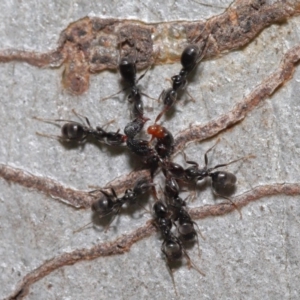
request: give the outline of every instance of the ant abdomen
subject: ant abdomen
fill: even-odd
[[[195,66],[196,65],[199,52],[199,49],[197,45],[188,45],[184,50],[182,53],[181,58],[181,63],[186,72],[190,72]]]
[[[83,140],[86,136],[86,132],[84,128],[81,124],[77,123],[75,123],[69,122],[71,123],[66,123],[62,126],[61,131],[62,136],[64,139],[72,141],[72,140],[77,141]]]
[[[173,177],[177,179],[181,179],[184,178],[185,173],[185,169],[180,165],[176,163],[172,162],[167,162],[163,167],[163,171],[166,177],[167,172],[168,174],[169,172],[172,176]]]
[[[166,256],[169,262],[170,261],[175,261],[181,259],[183,254],[181,245],[177,239],[171,238],[167,240],[166,239],[162,247],[162,251]]]
[[[182,220],[181,223],[179,219],[179,227],[178,231],[180,235],[180,237],[183,241],[188,242],[193,241],[197,235],[197,234],[194,228],[193,222],[188,220]]]
[[[112,210],[114,206],[114,202],[109,198],[108,197],[104,197],[94,202],[91,207],[93,211],[99,214],[100,216],[109,214]]]
[[[237,180],[236,176],[234,174],[224,171],[218,171],[210,174],[210,175],[212,179],[212,186],[214,190],[223,190],[235,188],[234,187]]]
[[[122,78],[132,86],[136,85],[135,84],[136,74],[136,67],[135,63],[131,62],[130,61],[128,58],[122,58],[119,65],[119,70],[122,77]]]

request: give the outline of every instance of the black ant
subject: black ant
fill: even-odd
[[[208,162],[207,153],[211,151],[215,147],[218,142],[207,150],[204,156],[205,167],[199,168],[198,163],[193,161],[187,161],[185,156],[186,163],[193,165],[185,170],[185,179],[188,181],[198,181],[202,180],[206,177],[211,177],[212,181],[212,187],[215,193],[219,190],[231,189],[234,187],[237,180],[235,174],[225,171],[213,171],[216,169],[230,165],[243,159],[249,158],[249,156],[237,159],[225,164],[219,164],[211,168],[208,168]]]
[[[172,88],[167,89],[167,90],[162,92],[159,98],[163,98],[162,99],[164,106],[163,110],[159,114],[156,118],[155,123],[161,118],[163,114],[169,110],[174,104],[177,100],[177,92],[180,90],[185,88],[187,84],[187,77],[195,67],[202,59],[206,52],[206,39],[204,42],[204,48],[200,50],[200,48],[195,44],[188,45],[183,51],[181,57],[181,62],[182,68],[179,73],[179,74],[171,77],[172,83]]]
[[[203,237],[198,226],[191,218],[189,214],[185,208],[186,206],[186,201],[182,199],[179,195],[180,189],[178,184],[175,178],[168,176],[165,183],[165,194],[168,200],[168,204],[172,211],[172,219],[174,222],[178,221],[178,225],[175,224],[178,230],[181,240],[185,242],[190,242],[197,238],[198,248],[199,255],[200,255],[200,251],[198,235],[194,227],[196,225],[203,239]]]
[[[127,189],[122,197],[118,198],[117,194],[113,188],[111,188],[111,194],[101,189],[100,191],[104,196],[99,199],[92,204],[92,211],[98,214],[100,218],[107,216],[111,214],[115,214],[111,222],[113,221],[114,217],[118,215],[121,209],[124,204],[135,204],[138,197],[144,194],[149,191],[149,189],[154,185],[147,180],[143,179],[138,181],[137,181],[133,188],[134,189]],[[99,190],[89,192],[91,193],[98,192]]]
[[[186,251],[183,247],[182,243],[179,238],[176,237],[171,231],[173,223],[171,217],[171,213],[166,205],[161,201],[156,201],[153,207],[154,215],[155,219],[154,221],[156,225],[160,231],[162,236],[164,240],[161,247],[161,250],[165,256],[167,262],[167,266],[171,276],[175,291],[176,295],[178,295],[175,283],[173,274],[173,270],[170,268],[170,264],[176,261],[181,260],[184,255],[188,262],[189,267],[193,267],[196,270],[202,275],[205,276],[193,263],[190,258]]]
[[[141,97],[143,95],[150,98],[149,96],[141,92],[137,85],[139,81],[143,78],[151,67],[151,65],[137,80],[136,75],[137,71],[136,70],[136,61],[134,61],[128,57],[124,57],[120,60],[119,67],[119,71],[123,80],[130,86],[125,88],[114,94],[110,96],[103,98],[102,101],[106,100],[112,97],[129,88],[130,88],[130,93],[127,99],[133,106],[132,110],[132,114],[133,118],[143,117],[144,112],[144,108],[143,103]]]
[[[67,122],[61,126],[61,136],[50,135],[39,133],[37,133],[38,135],[57,139],[61,142],[75,142],[81,144],[85,143],[88,137],[91,137],[97,140],[97,141],[106,143],[108,145],[114,145],[112,146],[122,145],[126,141],[127,137],[124,135],[119,133],[119,130],[115,132],[109,132],[105,131],[102,127],[98,126],[94,129],[90,124],[88,117],[81,116],[85,119],[87,125],[77,122],[69,120],[61,120],[59,119],[55,120],[51,120],[34,117],[33,118],[41,121],[53,123],[54,122]],[[79,114],[72,110],[73,113],[80,118]]]
[[[210,177],[212,181],[212,188],[215,195],[225,198],[231,202],[239,212],[241,217],[242,217],[241,213],[237,206],[233,203],[231,199],[225,196],[220,194],[219,192],[229,191],[233,189],[237,180],[235,175],[229,172],[223,171],[213,171],[216,169],[227,166],[234,163],[247,158],[251,158],[255,156],[250,155],[246,157],[240,158],[225,164],[219,164],[211,168],[208,168],[208,162],[207,153],[211,151],[215,147],[218,142],[213,146],[207,150],[204,156],[205,165],[203,168],[199,168],[199,163],[192,161],[187,161],[185,154],[185,159],[187,163],[193,165],[185,169],[178,164],[171,162],[166,162],[163,164],[164,172],[170,174],[174,177],[181,180],[188,182],[193,182],[202,180],[206,177]]]

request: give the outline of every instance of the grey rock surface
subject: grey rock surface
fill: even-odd
[[[117,73],[105,72],[91,76],[90,90],[81,96],[71,96],[61,86],[62,69],[40,69],[17,61],[0,65],[1,104],[0,109],[0,163],[16,167],[36,175],[52,178],[68,186],[81,190],[90,190],[89,186],[103,186],[114,178],[130,172],[135,164],[124,151],[111,152],[109,148],[88,144],[83,148],[67,149],[55,140],[36,136],[35,131],[60,134],[55,126],[35,121],[31,117],[74,119],[71,108],[89,117],[92,124],[103,124],[114,118],[116,127],[124,128],[130,114],[123,99],[100,102],[100,98],[116,92],[120,88]],[[299,266],[300,216],[299,196],[274,196],[261,199],[242,209],[243,219],[236,212],[220,217],[208,218],[197,222],[206,240],[200,238],[201,258],[197,252],[197,246],[188,251],[193,261],[207,276],[202,276],[182,265],[174,274],[177,289],[182,299],[300,299],[300,270]],[[76,210],[50,197],[0,179],[0,299],[8,297],[25,275],[46,261],[62,253],[111,240],[144,224],[151,217],[139,210],[132,215],[121,215],[116,226],[106,233],[90,228],[75,234],[73,230],[91,221],[91,212],[87,210]],[[298,131],[300,124],[299,88],[300,72],[298,67],[292,79],[247,116],[241,123],[219,134],[220,141],[209,160],[212,165],[233,160],[252,153],[256,158],[227,167],[238,176],[237,195],[257,186],[270,183],[300,182],[299,164],[300,142]],[[299,43],[300,17],[294,17],[284,24],[270,26],[245,48],[202,63],[187,88],[196,101],[180,102],[174,117],[166,121],[164,125],[176,133],[192,124],[202,124],[228,111],[279,66],[284,53]],[[85,16],[131,18],[154,22],[182,19],[188,20],[205,19],[222,12],[231,2],[221,0],[207,7],[193,1],[167,1],[163,4],[150,1],[80,1],[52,1],[45,3],[12,0],[0,2],[0,22],[1,30],[0,49],[13,48],[44,52],[55,49],[60,32],[72,22]],[[27,299],[175,299],[174,287],[160,250],[162,239],[156,234],[135,244],[128,254],[86,261],[58,269],[31,286]],[[157,66],[140,82],[145,92],[156,99],[163,89],[170,86],[166,79],[179,72],[180,64]],[[185,151],[188,157],[202,163],[204,152],[217,141],[217,137],[203,142],[188,145]],[[191,206],[198,206],[223,201],[214,197],[208,184]],[[146,113],[154,120],[161,107],[154,101],[145,98]],[[177,155],[176,161],[183,162],[182,155]]]

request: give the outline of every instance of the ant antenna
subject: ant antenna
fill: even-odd
[[[83,230],[89,225],[93,223],[94,222],[90,222],[81,227],[76,230],[73,231],[73,235],[74,234]]]
[[[240,209],[237,205],[237,204],[232,201],[232,199],[229,199],[231,198],[225,196],[218,193],[213,189],[212,189],[214,194],[217,196],[221,197],[228,200],[231,204],[238,212],[240,216],[240,220],[244,219],[242,218],[242,214]]]
[[[224,167],[237,162],[241,160],[245,160],[251,158],[256,158],[256,156],[251,154],[246,156],[245,156],[237,159],[225,164],[219,164],[215,166],[214,167],[207,170],[210,174],[211,171],[221,167]]]

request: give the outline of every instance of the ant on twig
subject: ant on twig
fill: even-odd
[[[94,202],[91,207],[93,212],[97,213],[100,218],[107,216],[111,214],[115,214],[114,215],[109,225],[113,222],[114,219],[119,213],[124,204],[135,204],[138,197],[144,194],[149,191],[154,184],[146,180],[142,179],[143,180],[138,180],[132,189],[127,189],[122,197],[119,198],[113,188],[111,188],[111,194],[101,189],[99,190],[90,191],[91,194],[95,193],[100,191],[104,196]],[[110,227],[107,226],[106,230]]]
[[[92,195],[96,193],[101,192],[103,196],[94,196],[99,198],[91,204],[91,210],[96,213],[99,218],[103,218],[110,215],[114,215],[113,216],[109,223],[105,228],[105,233],[109,229],[110,225],[119,214],[122,208],[125,204],[130,205],[137,203],[137,198],[142,195],[148,192],[150,188],[154,186],[154,184],[144,179],[142,179],[137,181],[132,189],[127,189],[122,197],[118,197],[114,188],[110,188],[110,193],[102,189],[93,190],[88,193],[92,194]],[[89,222],[89,223],[72,232],[75,233],[80,231],[94,222]],[[145,209],[141,204],[140,206]]]
[[[204,157],[204,167],[200,168],[197,162],[187,160],[185,153],[184,156],[186,163],[193,165],[187,168],[184,168],[180,165],[176,163],[168,161],[164,163],[162,167],[164,168],[165,172],[171,174],[175,178],[182,180],[186,182],[197,182],[202,180],[207,177],[211,178],[212,189],[215,195],[219,196],[226,199],[230,201],[232,205],[236,208],[242,219],[242,215],[239,208],[236,205],[230,198],[218,193],[223,191],[233,189],[237,180],[235,174],[225,171],[213,171],[219,168],[224,167],[242,160],[255,157],[256,156],[250,155],[234,160],[228,163],[223,164],[219,164],[211,168],[208,168],[208,160],[207,155],[216,145],[220,141],[218,140],[215,145],[214,145],[205,152]]]
[[[119,66],[119,71],[122,78],[129,86],[120,90],[116,93],[106,97],[100,100],[104,101],[114,96],[115,96],[129,88],[130,88],[130,93],[127,98],[132,105],[132,114],[133,118],[143,117],[144,113],[144,107],[143,102],[141,98],[142,95],[147,97],[153,100],[157,99],[152,98],[146,94],[142,93],[137,85],[140,80],[145,76],[152,66],[148,67],[144,73],[137,78],[136,61],[136,56],[134,60],[129,57],[124,57],[120,59]]]
[[[164,106],[163,110],[159,114],[156,118],[155,123],[160,120],[163,114],[167,112],[175,103],[177,100],[177,95],[178,91],[184,89],[187,84],[187,77],[201,60],[202,60],[206,53],[207,47],[207,40],[209,36],[204,39],[204,45],[201,50],[198,45],[194,44],[188,45],[183,51],[181,57],[181,62],[182,68],[178,75],[171,76],[172,87],[164,91],[160,94],[159,99],[162,99]]]

